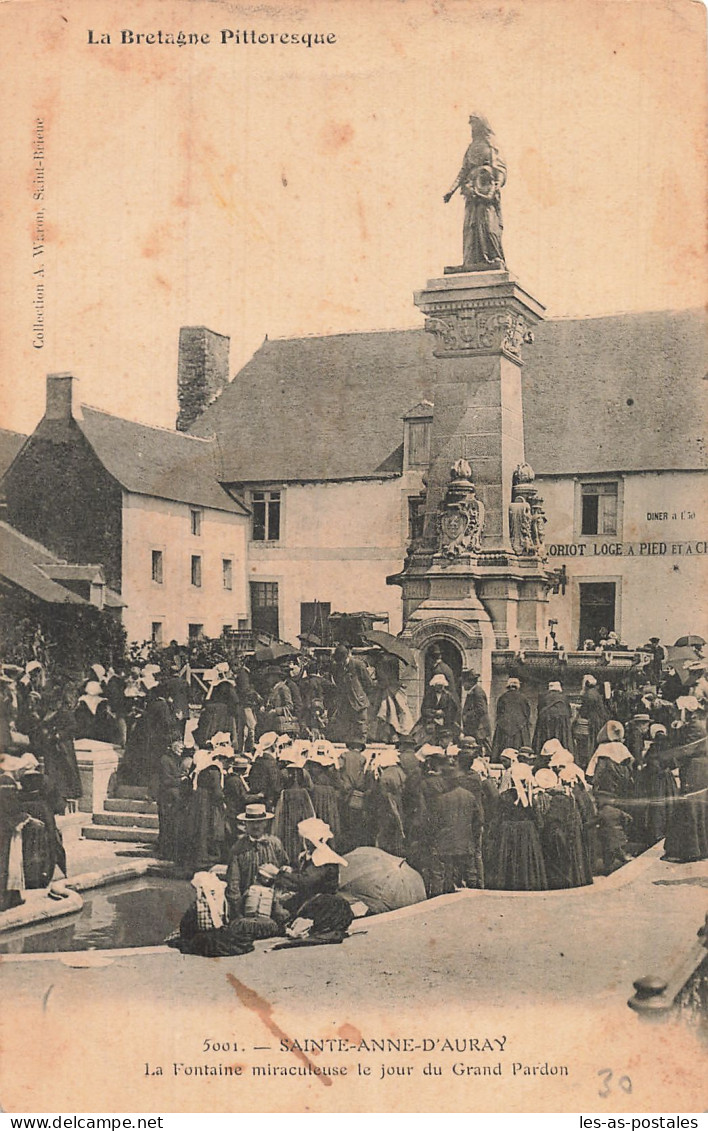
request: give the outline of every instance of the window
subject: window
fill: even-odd
[[[315,635],[324,644],[328,636],[328,622],[331,611],[331,602],[301,602],[300,607],[300,635]]]
[[[153,644],[160,645],[163,643],[163,625],[161,621],[156,622],[152,622],[151,629],[151,639]]]
[[[195,587],[201,587],[202,583],[202,558],[198,555],[193,555],[191,558],[191,584]]]
[[[159,550],[152,550],[152,562],[151,567],[152,577],[152,581],[158,584],[163,584],[163,551]]]
[[[253,632],[264,632],[278,639],[279,628],[278,584],[273,582],[250,582],[251,602],[251,620]]]
[[[190,520],[191,534],[194,536],[201,536],[201,531],[202,514],[201,510],[195,509],[190,509]]]
[[[252,540],[257,541],[276,541],[280,539],[280,523],[281,491],[253,491],[252,496],[252,509],[253,513],[252,528]]]
[[[580,601],[579,647],[583,647],[584,641],[591,639],[597,644],[600,639],[600,630],[605,629],[603,636],[615,629],[616,603],[616,583],[579,583]]]
[[[224,558],[222,561],[222,572],[223,588],[230,591],[233,587],[233,566],[232,559]]]
[[[618,499],[618,486],[616,482],[608,483],[587,483],[581,485],[581,535],[617,535]]]
[[[224,624],[222,627],[222,636],[226,636],[233,632],[233,626],[230,624]]]
[[[429,462],[431,422],[426,420],[408,422],[408,467],[427,467]]]
[[[200,640],[203,636],[203,631],[204,627],[203,624],[193,623],[188,623],[188,637],[190,642],[194,642]]]
[[[422,537],[424,527],[426,495],[410,496],[408,499],[408,535],[409,541],[413,541]]]

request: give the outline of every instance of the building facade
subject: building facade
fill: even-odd
[[[13,529],[41,543],[67,563],[97,562],[102,566],[107,585],[120,594],[123,621],[129,640],[162,642],[220,635],[224,629],[247,625],[246,561],[249,515],[243,503],[231,497],[218,481],[215,444],[173,431],[146,426],[74,403],[72,375],[49,375],[45,416],[19,449],[2,479],[6,520]]]
[[[548,565],[560,571],[558,591],[549,595],[546,645],[574,651],[605,628],[635,647],[654,634],[669,642],[688,631],[707,632],[705,552],[708,524],[705,503],[705,316],[695,310],[540,323],[526,355],[522,376],[526,454],[545,504]],[[386,577],[399,572],[409,545],[422,531],[438,365],[429,336],[415,329],[266,342],[192,425],[193,432],[220,440],[223,480],[252,510],[247,547],[251,622],[292,641],[318,611],[356,612],[363,609],[388,616],[389,632],[401,631],[402,609],[399,589],[386,585]],[[466,452],[473,469],[480,452]]]

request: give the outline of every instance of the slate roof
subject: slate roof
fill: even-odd
[[[43,572],[42,565],[56,565],[60,560],[45,547],[21,534],[5,522],[0,522],[0,576],[45,602],[87,605],[87,601],[50,578]]]
[[[27,438],[26,435],[4,429],[0,429],[0,478],[3,476]]]
[[[230,497],[219,481],[219,444],[216,440],[207,441],[179,432],[133,422],[88,406],[81,406],[82,417],[76,421],[104,467],[127,491],[207,507],[238,514],[249,513],[243,505]]]
[[[432,357],[433,339],[421,329],[348,334],[285,340],[268,340],[192,426],[193,434],[219,436],[222,453],[222,478],[228,482],[268,482],[389,476],[401,471],[403,416],[420,401],[433,399],[436,367],[446,364]],[[541,475],[657,469],[696,469],[705,467],[706,318],[700,311],[625,314],[591,319],[547,321],[537,327],[535,345],[526,348],[523,375],[527,459]]]

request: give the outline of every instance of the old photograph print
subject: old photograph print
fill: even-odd
[[[248,4],[223,0],[35,0],[1,5],[3,135],[0,318],[0,1107],[15,1112],[663,1112],[670,1128],[706,1105],[708,846],[705,218],[706,8],[693,0],[351,0]]]

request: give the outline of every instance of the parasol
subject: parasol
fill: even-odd
[[[685,635],[677,639],[674,646],[675,648],[688,647],[696,648],[701,647],[706,644],[706,641],[701,637],[697,635]]]
[[[342,895],[364,902],[372,913],[378,914],[415,904],[426,899],[425,885],[421,876],[403,860],[374,847],[362,846],[345,855],[348,866],[343,875],[345,879],[339,890]]]
[[[368,630],[363,635],[366,641],[379,646],[383,650],[401,660],[410,667],[416,667],[416,659],[415,654],[411,647],[393,635],[379,630]]]
[[[299,655],[301,651],[292,645],[285,643],[274,643],[265,647],[257,648],[254,654],[254,659],[258,662],[274,662],[287,657]]]

